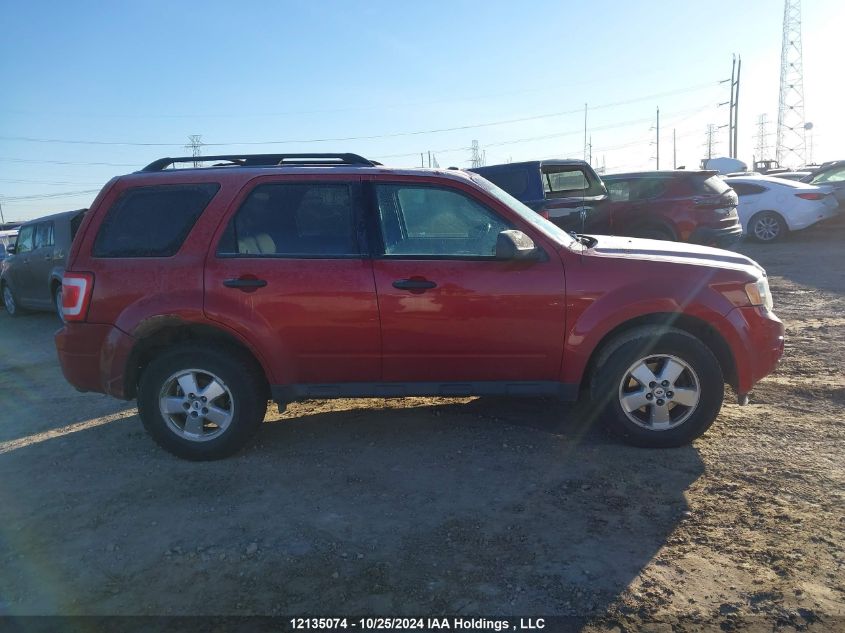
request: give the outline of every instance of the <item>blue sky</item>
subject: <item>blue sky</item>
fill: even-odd
[[[419,165],[419,152],[434,151],[440,165],[467,166],[473,139],[486,151],[487,162],[583,155],[584,102],[588,103],[588,133],[592,138],[594,164],[612,171],[654,168],[654,108],[661,109],[661,168],[672,167],[672,129],[676,129],[678,165],[696,166],[703,155],[706,125],[727,123],[728,87],[717,82],[730,76],[732,53],[743,56],[739,156],[750,163],[759,114],[769,115],[769,144],[774,147],[783,5],[779,0],[694,3],[660,2],[380,2],[101,2],[1,2],[0,9],[5,27],[0,46],[0,200],[6,219],[21,219],[88,205],[99,187],[112,176],[134,170],[160,156],[184,154],[189,134],[201,134],[205,152],[354,151],[392,165]],[[843,82],[832,52],[845,31],[845,6],[838,0],[804,0],[803,15],[806,118],[814,122],[814,160],[845,158],[845,127],[842,123]],[[727,130],[722,130],[716,152],[727,152]]]

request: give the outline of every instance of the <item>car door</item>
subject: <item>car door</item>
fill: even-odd
[[[527,227],[517,226],[469,186],[406,182],[376,182],[371,183],[371,204],[377,236],[373,265],[381,321],[383,381],[395,383],[442,383],[493,381],[559,381],[564,337],[565,289],[562,261],[553,251],[541,261],[501,261],[493,257],[498,232],[517,227],[529,234]]]
[[[29,283],[33,246],[36,224],[22,225],[16,241],[15,253],[7,264],[8,268],[6,274],[9,284],[13,290],[19,303],[25,307],[31,304],[32,290]]]
[[[757,213],[762,209],[762,202],[766,197],[761,195],[767,191],[766,187],[750,183],[728,181],[728,183],[734,190],[738,197],[737,211],[744,233],[747,233],[748,221]]]
[[[50,275],[53,267],[54,237],[54,223],[50,221],[36,223],[34,235],[33,249],[29,257],[29,263],[25,275],[28,301],[32,304],[42,308],[52,306],[52,298],[50,294]]]
[[[208,317],[229,327],[250,343],[269,368],[274,383],[287,385],[330,384],[354,382],[377,382],[380,377],[380,342],[379,319],[371,261],[366,254],[360,199],[360,184],[357,180],[330,178],[290,181],[266,176],[251,183],[241,195],[219,241],[206,262],[204,309]]]

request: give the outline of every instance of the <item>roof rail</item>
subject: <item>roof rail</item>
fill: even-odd
[[[351,153],[300,153],[298,154],[238,154],[209,156],[169,157],[162,158],[152,162],[140,171],[145,172],[157,172],[179,163],[186,163],[220,161],[228,162],[232,166],[252,167],[257,166],[279,166],[283,165],[306,166],[356,165],[373,166],[377,164],[359,155]]]

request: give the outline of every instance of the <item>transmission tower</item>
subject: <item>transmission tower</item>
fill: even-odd
[[[769,155],[768,136],[767,127],[768,123],[766,114],[762,114],[758,116],[757,125],[757,130],[755,150],[756,155],[759,160],[769,160]]]
[[[201,161],[196,160],[203,155],[201,153],[201,148],[203,145],[201,135],[189,135],[189,144],[185,145],[185,149],[191,150],[191,154],[194,158],[193,165],[195,167],[199,167]]]
[[[709,161],[713,156],[713,150],[718,141],[717,141],[715,136],[717,127],[713,124],[708,124],[706,131],[706,157]]]
[[[470,160],[472,168],[481,167],[485,165],[485,160],[484,153],[480,152],[479,144],[477,140],[473,140],[471,147],[471,158]]]
[[[790,164],[796,167],[806,164],[806,152],[801,31],[801,13],[800,0],[785,0],[784,9],[778,118],[776,148],[776,158],[780,165]]]

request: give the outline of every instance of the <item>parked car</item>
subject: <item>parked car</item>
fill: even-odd
[[[736,208],[738,200],[736,195],[715,170],[694,171],[675,170],[604,175],[603,180],[609,192],[609,201],[601,207],[601,217],[607,223],[606,232],[617,235],[627,235],[654,239],[671,240],[729,248],[739,240],[742,234]]]
[[[838,212],[838,205],[832,193],[825,188],[775,177],[762,176],[727,178],[726,181],[739,197],[739,216],[745,235],[754,240],[762,242],[774,242],[786,236],[788,232],[804,229],[822,220],[835,216]]]
[[[601,179],[586,161],[574,159],[556,159],[502,164],[474,168],[470,170],[481,175],[553,223],[567,230],[588,231],[601,224],[594,211],[607,199],[607,191]]]
[[[82,209],[51,215],[27,222],[21,225],[14,244],[7,247],[7,257],[3,260],[0,272],[0,290],[7,313],[16,317],[26,310],[54,310],[62,317],[62,278],[69,250],[86,210]]]
[[[3,230],[0,230],[0,261],[6,258],[8,247],[14,244],[18,234],[18,229]]]
[[[802,182],[814,185],[823,185],[831,188],[838,202],[839,206],[845,208],[845,160],[838,160],[825,163],[820,167],[803,178]]]
[[[115,178],[102,189],[74,240],[63,283],[65,325],[55,336],[63,374],[77,389],[137,400],[141,419],[152,438],[173,454],[196,460],[221,458],[238,450],[261,425],[269,399],[280,405],[310,398],[497,395],[593,397],[595,416],[632,444],[660,447],[682,445],[703,434],[719,413],[727,381],[744,402],[754,384],[773,370],[783,352],[783,324],[774,314],[765,270],[747,257],[718,249],[607,236],[571,236],[477,174],[465,171],[388,169],[353,154],[206,156],[220,167],[174,169],[194,158],[161,158],[139,172]]]

